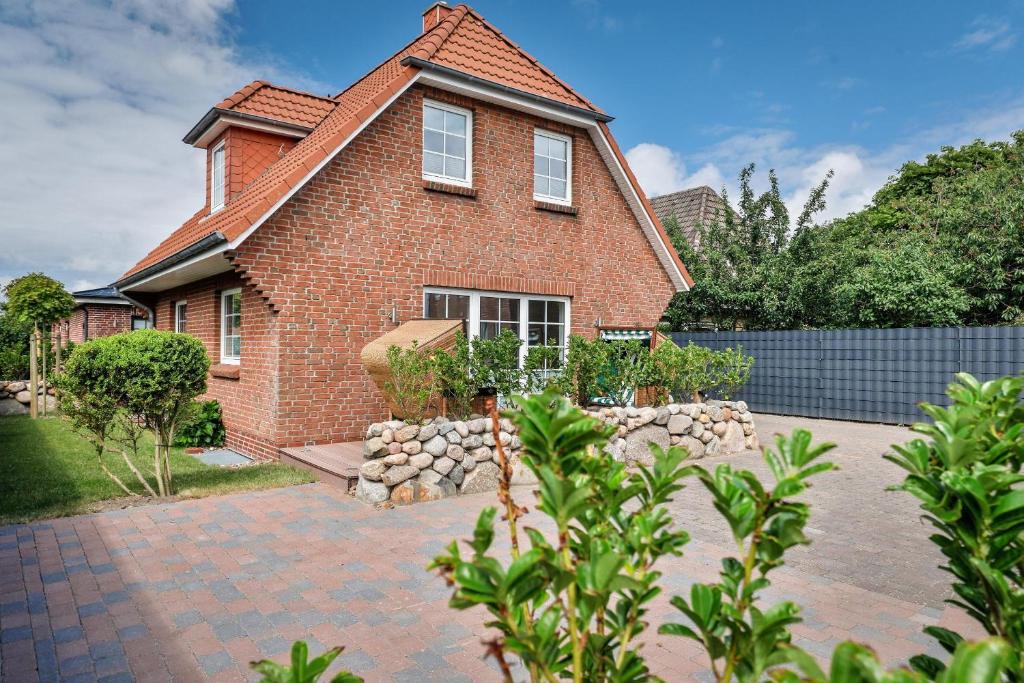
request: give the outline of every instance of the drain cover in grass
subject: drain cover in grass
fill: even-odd
[[[230,449],[223,448],[221,449],[207,450],[193,456],[205,464],[217,466],[237,466],[251,463],[251,459]]]

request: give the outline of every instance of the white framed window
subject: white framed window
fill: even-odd
[[[425,99],[423,106],[423,179],[436,180],[468,187],[472,187],[472,112],[466,109]]]
[[[177,301],[174,306],[175,316],[175,331],[179,333],[183,333],[187,332],[187,301]]]
[[[225,144],[222,140],[211,152],[210,189],[211,213],[218,210],[224,206],[225,200]]]
[[[534,135],[534,196],[536,200],[566,204],[571,204],[572,180],[571,176],[572,160],[572,141],[570,137],[557,133],[536,129]]]
[[[454,310],[458,312],[465,311],[466,330],[469,337],[493,338],[503,330],[516,332],[522,342],[520,349],[520,365],[525,358],[530,346],[544,345],[557,347],[563,361],[567,336],[570,324],[571,299],[564,297],[427,287],[424,291],[424,317],[430,319],[459,317],[450,313]],[[439,302],[443,300],[449,303],[443,316]],[[457,308],[452,310],[452,300],[457,302]]]
[[[221,363],[237,364],[240,362],[241,338],[241,288],[237,288],[221,292]]]

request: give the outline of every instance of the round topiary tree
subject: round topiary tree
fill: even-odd
[[[188,421],[195,409],[194,399],[206,391],[206,380],[210,363],[203,344],[194,337],[158,330],[139,330],[89,341],[75,348],[59,381],[63,411],[75,427],[88,434],[97,448],[102,463],[103,448],[111,448],[111,424],[118,420],[122,432],[128,431],[128,440],[136,445],[138,439],[131,431],[139,427],[152,431],[154,438],[154,470],[157,485],[155,491],[133,465],[125,449],[119,450],[149,493],[160,496],[172,493],[172,477],[169,454],[177,429]]]

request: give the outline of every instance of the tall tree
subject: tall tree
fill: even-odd
[[[812,190],[794,224],[784,203],[774,169],[769,171],[769,189],[758,195],[750,186],[756,167],[752,163],[739,173],[739,197],[735,209],[728,208],[721,223],[699,223],[696,227],[699,247],[694,247],[686,238],[677,221],[671,218],[665,224],[673,243],[695,280],[695,286],[688,292],[676,295],[665,313],[674,329],[681,329],[694,323],[711,324],[721,329],[777,329],[792,326],[799,320],[799,306],[792,293],[788,248],[792,238],[810,226],[813,216],[825,208],[825,193],[832,175],[832,171]],[[723,190],[723,201],[730,207],[727,193]]]

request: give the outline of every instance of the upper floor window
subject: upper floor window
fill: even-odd
[[[472,113],[464,109],[445,104],[425,101],[423,107],[423,178],[467,186],[472,186]]]
[[[223,141],[213,149],[211,156],[211,169],[210,190],[211,212],[215,211],[223,207],[225,200],[225,146]]]
[[[187,330],[187,301],[179,301],[175,303],[175,331],[179,333],[185,333]]]
[[[571,138],[552,132],[536,130],[534,140],[535,145],[534,156],[534,178],[535,182],[534,199],[567,204],[571,203]]]
[[[221,363],[239,364],[240,360],[241,334],[241,290],[237,288],[222,292],[221,299]]]

